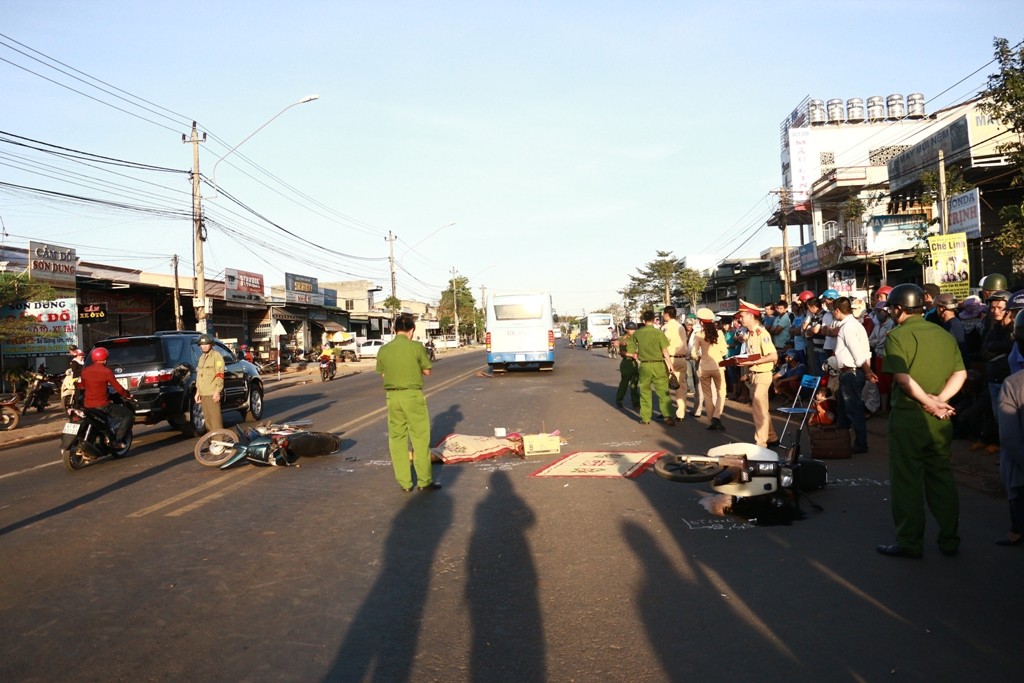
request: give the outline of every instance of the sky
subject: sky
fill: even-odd
[[[84,260],[168,274],[175,254],[183,277],[194,270],[191,207],[192,146],[181,143],[193,120],[208,138],[199,148],[207,232],[203,258],[207,277],[220,278],[225,267],[262,273],[268,286],[283,283],[285,271],[329,281],[369,279],[390,292],[389,246],[394,250],[398,297],[436,302],[452,275],[466,278],[475,296],[500,291],[551,291],[557,312],[574,315],[612,305],[635,272],[665,250],[682,259],[753,257],[782,241],[778,228],[766,226],[780,187],[780,122],[808,95],[819,100],[923,92],[928,112],[975,97],[994,72],[992,38],[1024,39],[1024,12],[1018,0],[869,0],[821,2],[738,0],[727,3],[675,1],[362,2],[68,1],[4,0],[0,29],[0,212],[7,246],[27,247],[29,239],[75,248]],[[289,106],[314,93],[319,100]]]

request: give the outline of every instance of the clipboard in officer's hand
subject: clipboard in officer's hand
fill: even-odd
[[[761,354],[741,354],[723,359],[719,363],[719,367],[725,367],[736,366],[745,361],[754,361],[758,360],[762,357]]]

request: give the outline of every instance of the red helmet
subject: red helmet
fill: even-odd
[[[109,355],[107,349],[102,347],[95,347],[90,353],[90,359],[94,362],[106,361]]]
[[[876,293],[876,297],[888,297],[889,293],[892,291],[893,287],[885,285],[879,288]]]
[[[805,290],[800,292],[796,299],[802,303],[804,303],[815,296],[814,292],[809,290]]]

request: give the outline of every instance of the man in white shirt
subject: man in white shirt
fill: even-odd
[[[839,297],[833,305],[833,315],[836,319],[835,356],[840,371],[837,401],[838,414],[837,425],[841,428],[852,428],[854,435],[854,445],[851,452],[855,454],[867,452],[866,414],[862,396],[866,381],[877,382],[877,377],[871,368],[870,346],[867,333],[860,321],[853,315],[851,303],[849,297]]]

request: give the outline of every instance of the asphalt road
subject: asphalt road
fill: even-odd
[[[439,493],[401,493],[389,468],[381,383],[370,371],[326,382],[283,388],[267,396],[268,419],[312,418],[315,428],[344,433],[342,453],[301,460],[298,468],[206,469],[194,462],[190,442],[164,426],[139,429],[132,456],[70,473],[59,463],[56,443],[32,444],[0,452],[0,681],[756,681],[1018,680],[1023,549],[995,547],[1008,522],[1005,500],[961,488],[963,548],[959,558],[944,558],[930,542],[921,561],[883,558],[873,548],[891,539],[883,421],[871,420],[871,454],[829,464],[831,484],[812,498],[822,508],[789,525],[768,525],[720,513],[722,502],[706,485],[667,482],[649,471],[634,479],[534,478],[528,476],[557,456],[497,459],[436,467]],[[618,366],[602,352],[559,349],[555,372],[481,376],[483,352],[443,357],[427,382],[434,440],[450,433],[490,435],[496,426],[524,433],[561,430],[564,453],[583,450],[701,451],[729,440],[751,439],[748,409],[730,403],[723,433],[704,430],[706,420],[639,426],[635,416],[611,408]]]

